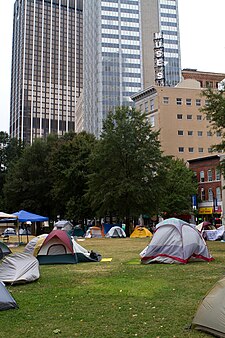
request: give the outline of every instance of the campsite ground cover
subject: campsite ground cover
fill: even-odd
[[[8,287],[19,306],[18,310],[1,311],[0,320],[0,337],[21,338],[32,337],[39,338],[56,336],[66,338],[80,337],[87,338],[125,338],[129,337],[152,338],[190,338],[211,337],[204,333],[188,329],[200,301],[219,278],[223,277],[225,270],[225,243],[219,242],[207,242],[211,254],[215,257],[215,261],[208,263],[192,263],[185,265],[141,265],[139,259],[139,253],[148,243],[149,239],[128,239],[88,239],[79,243],[88,249],[98,250],[104,258],[112,257],[112,262],[90,263],[82,263],[75,265],[49,265],[40,267],[41,275],[40,279],[36,282],[24,285]],[[23,249],[22,245],[19,250]]]

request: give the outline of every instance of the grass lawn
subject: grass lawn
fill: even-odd
[[[139,253],[148,243],[150,239],[102,239],[88,239],[79,243],[86,248],[95,250],[101,253],[104,258],[112,257],[112,262],[88,263],[82,263],[75,265],[50,265],[40,266],[41,277],[38,281],[30,284],[6,287],[12,294],[19,306],[18,310],[2,311],[0,315],[0,337],[8,338],[45,337],[61,337],[72,338],[76,337],[95,338],[122,338],[129,337],[152,338],[184,338],[211,337],[204,333],[188,329],[200,301],[219,278],[223,277],[225,270],[225,243],[219,242],[207,242],[209,249],[215,260],[209,263],[203,262],[190,263],[186,265],[167,265],[163,264],[141,265],[139,259]]]

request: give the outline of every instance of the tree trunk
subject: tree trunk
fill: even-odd
[[[126,220],[125,224],[126,224],[125,232],[127,237],[130,237],[130,227],[131,229],[130,222],[130,216],[128,215],[126,215]]]

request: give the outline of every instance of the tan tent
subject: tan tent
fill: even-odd
[[[9,214],[4,212],[0,212],[0,219],[17,219],[17,216],[13,214]]]
[[[132,238],[136,238],[151,237],[153,236],[151,232],[146,228],[141,226],[136,226],[134,230],[130,236]]]
[[[43,234],[36,237],[35,237],[28,242],[24,249],[25,254],[26,253],[29,253],[36,257],[45,239],[48,235],[49,234]]]
[[[207,332],[219,337],[225,337],[225,277],[218,281],[209,292],[203,300],[199,306],[192,323],[192,328],[193,328]]]

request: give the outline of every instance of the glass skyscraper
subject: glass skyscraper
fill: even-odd
[[[106,117],[109,111],[113,110],[117,106],[130,106],[133,104],[130,96],[138,91],[142,88],[142,67],[141,44],[140,0],[85,0],[83,4],[84,56],[84,129],[99,136],[102,128],[102,122]]]
[[[15,0],[14,9],[14,17],[12,59],[10,117],[10,136],[19,138],[31,144],[36,137],[45,137],[52,132],[61,135],[71,130],[78,131],[85,130],[99,136],[102,129],[102,124],[109,111],[113,111],[118,106],[133,106],[131,96],[144,88],[155,84],[165,86],[175,86],[181,79],[180,45],[178,7],[178,0]],[[79,105],[75,107],[79,97]]]
[[[51,133],[63,134],[71,130],[75,130],[75,106],[83,85],[83,15],[82,0],[16,0],[14,6],[14,15],[12,57],[11,90],[10,115],[10,136],[19,138],[30,144],[36,137],[45,137]]]
[[[181,81],[181,63],[180,44],[179,25],[178,4],[178,0],[141,0],[142,40],[143,64],[143,70],[144,86],[145,88],[154,84],[166,86],[174,86]]]

